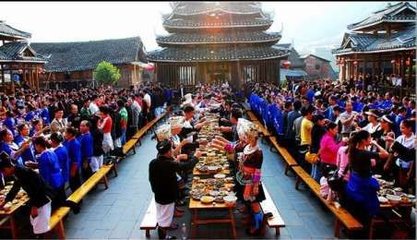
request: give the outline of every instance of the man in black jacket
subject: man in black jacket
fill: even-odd
[[[157,211],[158,233],[160,239],[166,239],[164,238],[172,239],[176,237],[166,235],[168,229],[169,230],[172,222],[175,208],[175,202],[178,198],[179,191],[176,172],[183,170],[193,169],[198,160],[197,160],[201,155],[200,151],[195,152],[193,156],[190,156],[186,162],[179,162],[174,159],[172,153],[172,144],[170,140],[163,140],[157,144],[156,149],[157,147],[158,153],[157,158],[151,161],[149,165],[149,179],[153,193],[154,192]]]
[[[3,207],[14,199],[21,187],[26,191],[29,198],[29,205],[31,206],[30,221],[33,227],[33,233],[39,235],[49,231],[49,220],[51,216],[51,200],[53,199],[54,193],[50,186],[44,181],[40,175],[31,169],[24,167],[15,166],[11,163],[10,158],[4,151],[0,155],[0,172],[6,177],[11,177],[15,178],[13,186],[4,200],[0,201],[0,206]]]

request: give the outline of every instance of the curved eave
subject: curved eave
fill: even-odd
[[[350,49],[346,49],[346,51],[340,50],[336,50],[333,54],[336,56],[340,56],[354,54],[370,54],[375,53],[394,52],[399,51],[416,50],[416,46],[415,44],[411,46],[410,46],[395,48],[378,49],[372,50],[357,50],[357,51]]]
[[[258,14],[262,13],[262,10],[260,9],[256,9],[252,11],[242,11],[244,12],[235,11],[231,9],[225,9],[220,7],[216,7],[214,8],[206,9],[193,12],[188,12],[182,11],[184,12],[179,11],[176,9],[174,9],[173,13],[172,11],[173,15],[186,16],[191,16],[204,14],[208,14],[214,12],[221,12],[229,14],[249,15]]]
[[[201,42],[169,42],[159,41],[157,40],[158,45],[162,46],[176,45],[174,46],[185,45],[213,45],[232,44],[243,44],[248,43],[252,44],[261,43],[272,43],[277,42],[282,38],[280,37],[276,37],[278,38],[263,40],[253,40],[233,41],[225,41],[205,42],[207,41]]]
[[[1,60],[0,58],[0,62],[3,63],[37,63],[44,64],[48,61],[38,60],[21,60],[7,59]]]
[[[250,28],[261,27],[265,27],[269,28],[272,24],[273,22],[271,21],[270,23],[256,24],[246,25],[242,24],[234,25],[208,25],[186,26],[180,26],[165,24],[163,24],[163,27],[168,30],[169,29],[179,29],[177,30],[186,29],[194,29],[192,30],[199,29],[211,29],[216,28],[220,29],[235,28]]]
[[[348,30],[355,31],[365,31],[370,29],[368,28],[373,28],[378,25],[380,24],[387,23],[415,23],[415,19],[403,19],[393,20],[381,19],[381,20],[370,23],[365,25],[356,26],[347,26]]]
[[[257,61],[264,60],[279,59],[283,58],[288,57],[289,53],[284,55],[268,57],[253,58],[241,59],[227,59],[225,60],[221,59],[217,59],[197,60],[162,60],[154,59],[156,60],[150,59],[149,58],[149,62],[162,63],[172,63],[185,62],[189,63],[190,61],[195,62],[226,62],[245,61]]]
[[[0,33],[0,38],[1,38],[7,41],[18,40],[24,40],[28,38],[30,38],[30,36],[28,37],[13,35],[4,33]]]
[[[161,63],[168,62],[166,63],[188,62],[207,62],[242,61],[255,61],[273,59],[279,59],[283,58],[288,57],[289,53],[287,52],[272,52],[268,54],[260,56],[254,56],[254,54],[241,54],[240,56],[236,53],[231,57],[226,56],[222,57],[217,53],[204,58],[186,56],[182,57],[172,56],[166,57],[162,59],[161,57],[157,56],[153,56],[153,54],[148,54],[148,61],[152,62]],[[164,50],[159,50],[155,52],[155,55],[159,53]],[[218,52],[223,52],[222,50],[218,50]]]

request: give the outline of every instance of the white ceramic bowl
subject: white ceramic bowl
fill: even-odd
[[[216,174],[215,173],[214,178],[219,179],[223,179],[227,176],[224,174],[218,173],[220,174]]]
[[[379,202],[382,203],[387,203],[388,201],[388,199],[384,197],[380,196],[381,197],[378,197]]]
[[[387,195],[386,196],[386,197],[391,204],[397,204],[401,201],[401,197],[399,196],[389,194]]]
[[[223,198],[225,202],[225,205],[228,207],[233,207],[235,204],[237,200],[237,197],[232,195],[230,195],[223,197]]]

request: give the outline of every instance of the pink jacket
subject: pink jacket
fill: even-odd
[[[337,153],[337,158],[336,162],[339,169],[339,173],[338,171],[339,176],[343,176],[342,175],[349,162],[348,152],[347,154],[346,151],[348,147],[348,146],[344,146],[340,147]],[[350,176],[350,172],[348,169],[347,171],[343,178],[344,178],[345,181],[348,181]]]
[[[336,163],[339,170],[338,172],[339,176],[342,176],[344,171],[347,166],[349,162],[349,157],[348,153],[346,153],[348,146],[343,146],[341,147],[340,147],[337,153]],[[345,181],[349,181],[350,173],[350,172],[348,169],[343,177]],[[372,167],[376,165],[376,161],[375,159],[371,159],[371,165]]]
[[[342,142],[338,144],[336,142],[335,137],[326,132],[324,136],[322,138],[320,144],[320,156],[321,162],[328,164],[336,165],[336,161],[337,153],[338,149],[342,146]]]

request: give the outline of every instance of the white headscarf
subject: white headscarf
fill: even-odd
[[[258,136],[258,132],[255,124],[248,120],[243,118],[239,118],[238,121],[237,126],[237,130],[239,137],[239,138],[243,138],[251,136]]]
[[[159,141],[162,141],[166,139],[170,139],[172,135],[171,134],[171,125],[169,124],[164,124],[158,128],[155,132]]]

